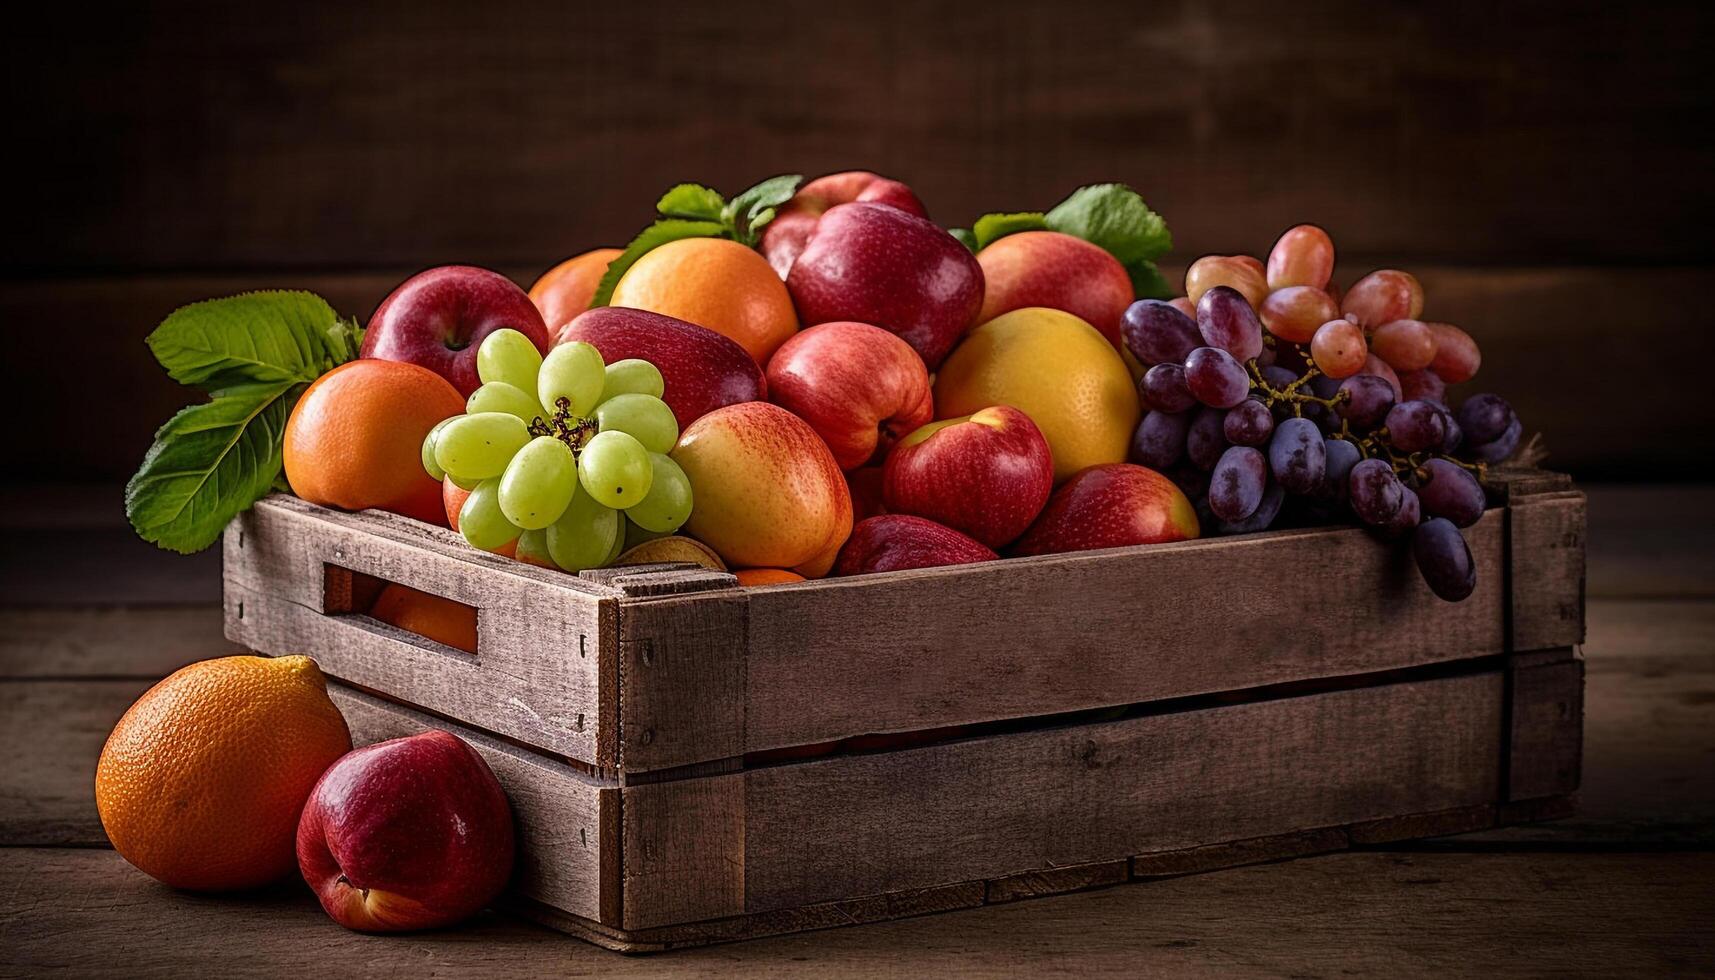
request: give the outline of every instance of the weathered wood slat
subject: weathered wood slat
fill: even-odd
[[[744,782],[723,776],[625,788],[622,792],[623,835],[622,880],[623,916],[616,924],[628,930],[727,917],[746,911],[746,815]]]
[[[1572,794],[1580,784],[1584,726],[1584,662],[1567,649],[1560,659],[1531,663],[1524,657],[1516,658],[1510,677],[1511,695],[1507,800],[1515,801]]]
[[[620,766],[626,775],[742,756],[745,750],[746,712],[746,599],[743,592],[729,590],[624,604],[619,607],[618,697],[620,706]],[[719,586],[733,577],[720,573],[694,580]]]
[[[1568,647],[1584,642],[1584,595],[1587,525],[1587,507],[1583,492],[1569,491],[1515,497],[1507,506],[1508,570],[1510,577],[1510,618],[1513,649],[1520,652]]]

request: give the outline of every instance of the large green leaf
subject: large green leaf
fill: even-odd
[[[1109,251],[1124,265],[1158,258],[1171,249],[1172,239],[1163,218],[1149,208],[1137,193],[1124,185],[1111,183],[1081,186],[1045,215],[1048,228],[1087,240]]]
[[[352,325],[341,321],[333,309],[317,295],[300,291],[261,291],[191,304],[172,313],[146,339],[151,351],[176,381],[210,390],[245,384],[308,383],[332,367],[356,357],[359,340]]]

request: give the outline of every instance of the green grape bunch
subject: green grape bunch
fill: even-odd
[[[490,333],[477,352],[480,385],[467,401],[466,413],[440,422],[426,437],[421,451],[423,468],[437,480],[448,479],[470,493],[459,513],[459,531],[474,548],[494,552],[516,542],[520,559],[573,572],[608,565],[618,557],[628,537],[648,537],[676,532],[690,517],[693,502],[689,478],[668,455],[680,436],[677,420],[662,398],[665,383],[659,370],[645,359],[626,359],[607,365],[594,346],[580,341],[558,345],[544,358],[524,334],[507,328]]]

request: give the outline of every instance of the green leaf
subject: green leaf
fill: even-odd
[[[1136,192],[1121,184],[1097,184],[1079,188],[1045,215],[1048,228],[1087,240],[1109,251],[1124,265],[1157,258],[1171,249],[1172,241],[1164,220],[1150,209]]]
[[[718,192],[708,187],[693,183],[682,183],[670,189],[658,201],[656,207],[661,217],[716,221],[720,220],[726,203]]]
[[[1151,260],[1139,260],[1125,266],[1126,270],[1132,281],[1134,296],[1138,299],[1169,299],[1176,295],[1176,291]]]
[[[297,381],[240,385],[215,392],[212,401],[184,408],[161,428],[140,469],[126,486],[125,499],[127,517],[140,536],[164,548],[187,554],[213,545],[230,519],[269,492],[281,471],[283,434],[289,413],[305,386]]]
[[[974,253],[977,249],[976,238],[972,230],[961,228],[952,228],[948,230],[949,234]]]
[[[1019,212],[1015,213],[990,213],[979,217],[974,224],[972,230],[977,250],[984,248],[1000,238],[1022,231],[1043,230],[1048,227],[1041,212]]]
[[[156,357],[176,381],[210,390],[245,384],[308,383],[326,371],[355,357],[362,338],[354,323],[340,320],[334,310],[317,295],[300,291],[262,291],[191,304],[170,314],[145,340]]]
[[[725,237],[726,226],[716,221],[687,220],[666,218],[657,221],[640,232],[608,267],[592,299],[591,308],[607,306],[614,290],[626,271],[643,255],[657,247],[681,239],[703,237]]]
[[[802,181],[802,175],[789,174],[768,178],[735,196],[723,211],[723,217],[731,229],[733,239],[754,248],[759,241],[762,228],[772,220],[778,208],[790,200]]]

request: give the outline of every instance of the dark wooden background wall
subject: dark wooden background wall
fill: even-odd
[[[1419,272],[1433,317],[1466,325],[1488,352],[1479,386],[1504,391],[1547,439],[1552,461],[1589,477],[1691,478],[1711,475],[1712,260],[1715,15],[1707,4],[1308,2],[868,2],[860,4],[418,2],[138,4],[111,13],[68,3],[11,15],[3,44],[9,172],[0,292],[6,382],[14,407],[42,421],[13,430],[0,469],[7,478],[119,480],[136,466],[153,430],[185,397],[154,366],[140,340],[175,305],[255,287],[303,286],[364,317],[393,284],[417,268],[454,261],[491,265],[525,282],[563,255],[629,238],[667,184],[695,178],[731,192],[766,174],[871,167],[908,180],[943,223],[963,223],[984,210],[1046,207],[1078,183],[1121,179],[1138,188],[1175,230],[1177,266],[1204,252],[1264,251],[1281,228],[1306,219],[1329,227],[1341,252],[1341,281],[1386,264]]]

